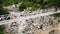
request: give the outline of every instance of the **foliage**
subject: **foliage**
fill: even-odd
[[[32,10],[38,6],[39,8],[41,8],[41,9],[46,9],[51,7],[55,7],[56,8],[57,7],[57,8],[60,7],[60,0],[21,0],[21,2],[24,2],[24,4],[25,6],[31,6],[32,7]],[[32,7],[33,6],[35,5],[36,7]],[[22,3],[23,4],[23,3]],[[32,3],[32,4],[31,4]]]
[[[6,14],[10,13],[5,9],[3,7],[4,1],[7,1],[5,0],[0,0],[0,15]]]
[[[0,5],[2,3],[3,5],[7,6],[7,5],[18,4],[21,0],[1,0]],[[3,2],[3,3],[2,2]]]
[[[59,8],[60,6],[60,0],[0,0],[0,6],[4,6],[8,5],[17,4],[21,2],[22,2],[21,6],[23,7],[24,5],[24,9],[19,7],[19,8],[24,10],[25,9],[28,7],[32,7],[32,11],[33,9],[36,10],[33,8],[36,8],[38,5],[38,8],[45,9],[52,7],[56,7]],[[33,7],[33,6],[34,6],[34,7]]]
[[[4,32],[5,28],[4,25],[0,25],[0,34],[7,34]]]
[[[7,10],[8,9],[0,8],[0,15],[10,14],[9,13]]]
[[[60,13],[57,13],[52,15],[56,16],[54,17],[60,17]]]
[[[25,8],[26,10],[26,6],[24,5],[20,5],[19,9],[20,11],[24,11]]]
[[[53,6],[55,6],[60,7],[60,0],[0,0],[0,5],[3,1],[3,5],[5,5],[16,4],[20,2],[24,2],[27,6],[29,4],[31,6],[30,4],[32,3],[37,4],[38,5],[39,3],[39,7],[44,8],[47,6],[47,8]],[[32,5],[33,5],[34,4],[32,4]]]
[[[7,34],[4,32],[0,32],[0,34]]]
[[[37,10],[37,7],[33,6],[32,5],[31,9],[28,10],[32,11]]]
[[[24,11],[22,10],[29,8],[27,7],[32,7],[31,10],[35,10],[36,8],[34,3],[32,2],[21,2],[23,3],[19,6],[19,10],[21,10]]]
[[[39,7],[44,7],[46,5],[50,7],[51,6],[55,6],[60,7],[60,0],[0,0],[0,4],[3,2],[4,5],[15,4],[19,3],[20,2],[26,2],[28,4],[26,4],[27,6],[30,2],[35,4],[39,4],[41,6]]]

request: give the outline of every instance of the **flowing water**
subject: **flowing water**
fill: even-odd
[[[31,27],[32,27],[32,25],[35,26],[38,28],[39,25],[41,25],[41,24],[46,24],[46,23],[49,23],[49,16],[47,15],[54,14],[54,13],[59,13],[60,12],[60,10],[58,12],[46,12],[46,13],[40,13],[39,15],[38,13],[36,15],[30,15],[30,16],[27,16],[27,13],[26,16],[20,16],[22,14],[18,12],[14,12],[18,10],[13,10],[11,9],[13,12],[10,12],[12,16],[13,15],[15,17],[16,17],[15,20],[10,20],[10,21],[13,21],[11,24],[9,23],[8,24],[6,23],[8,25],[8,27],[11,27],[9,28],[10,30],[9,30],[10,31],[9,34],[22,34],[25,33],[28,34],[30,32],[30,34],[32,34],[32,32],[30,32],[30,30],[32,31],[32,28]],[[29,31],[26,31],[26,30],[29,30]],[[13,25],[12,23],[14,23]],[[8,24],[10,24],[9,26]],[[23,32],[25,30],[25,32]],[[14,21],[16,21],[14,22]],[[29,30],[29,29],[31,29]],[[10,9],[10,8],[9,8]],[[15,9],[16,9],[16,8]],[[36,12],[35,12],[36,13]],[[8,29],[8,28],[7,28]],[[22,32],[23,32],[23,33]]]

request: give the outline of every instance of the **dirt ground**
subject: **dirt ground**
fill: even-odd
[[[59,22],[58,26],[54,27],[50,27],[45,30],[42,30],[35,27],[33,27],[33,30],[34,34],[50,34],[48,33],[54,29],[58,30],[59,31],[55,33],[58,34],[59,33],[60,34],[60,24]]]

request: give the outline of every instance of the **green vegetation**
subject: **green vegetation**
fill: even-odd
[[[0,2],[4,2],[2,4],[6,6],[8,5],[17,4],[22,0],[0,0]]]
[[[0,34],[7,34],[3,31],[5,31],[5,29],[4,25],[0,25]]]
[[[8,10],[3,8],[0,8],[0,15],[2,15],[9,14]]]
[[[3,5],[5,0],[0,0],[0,15],[10,14],[9,13],[5,8],[4,10]]]
[[[60,23],[60,13],[57,13],[50,16],[55,16],[53,17],[58,18],[58,23]]]
[[[21,5],[19,8],[20,11],[24,11],[25,8],[26,10],[26,6],[25,5]]]
[[[56,16],[54,17],[60,17],[60,13],[57,13],[52,15]]]
[[[56,7],[60,7],[60,0],[0,0],[0,4],[4,5],[6,5],[17,4],[21,2],[24,2],[22,4],[26,5],[27,6],[34,6],[35,5],[41,8],[45,8],[54,7],[52,6]],[[2,3],[3,1],[3,4]]]
[[[40,8],[40,9],[47,9],[47,8],[54,7],[54,8],[57,8],[60,7],[60,0],[21,0],[22,3],[21,5],[24,5],[25,7],[22,7],[26,9],[27,7],[31,7],[31,9],[30,10],[36,10],[37,8]],[[20,8],[21,10],[22,8]],[[21,6],[20,6],[21,7]],[[25,8],[26,7],[26,8]],[[24,9],[23,10],[24,10]]]
[[[0,0],[0,8],[4,6],[7,6],[7,5],[17,4],[22,2],[22,4],[20,6],[19,9],[20,11],[23,11],[23,10],[28,8],[31,7],[31,9],[29,9],[31,11],[37,10],[39,7],[40,9],[46,9],[51,7],[59,8],[60,7],[60,0]],[[1,13],[2,11],[0,11]],[[0,10],[1,10],[1,9]],[[4,12],[5,12],[5,11]]]
[[[24,9],[28,9],[27,8],[31,11],[36,10],[37,9],[36,5],[32,2],[22,2],[22,3],[19,8],[20,11],[23,11]],[[31,6],[31,9],[29,9],[30,8]]]
[[[28,10],[32,11],[39,9],[38,8],[34,6],[32,6],[31,9]]]

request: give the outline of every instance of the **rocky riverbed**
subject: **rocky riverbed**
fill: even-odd
[[[56,17],[52,15],[51,17],[50,14],[53,14],[53,12],[57,12],[57,11],[54,11],[54,9],[51,9],[51,11],[50,10],[37,10],[37,11],[33,11],[33,12],[29,11],[27,12],[27,10],[24,10],[25,11],[19,12],[15,7],[10,7],[11,10],[10,10],[11,12],[10,13],[11,13],[11,15],[12,15],[17,18],[15,18],[16,19],[16,21],[13,20],[12,21],[15,21],[11,23],[6,23],[6,24],[4,24],[6,26],[6,32],[7,34],[40,34],[41,33],[41,34],[44,34],[46,32],[46,34],[48,34],[50,30],[50,29],[53,29],[58,26],[60,17]],[[11,8],[15,8],[13,11]],[[48,33],[46,31],[48,31]],[[15,9],[16,9],[16,10]],[[9,22],[9,21],[8,22]],[[43,33],[44,32],[44,33]]]

